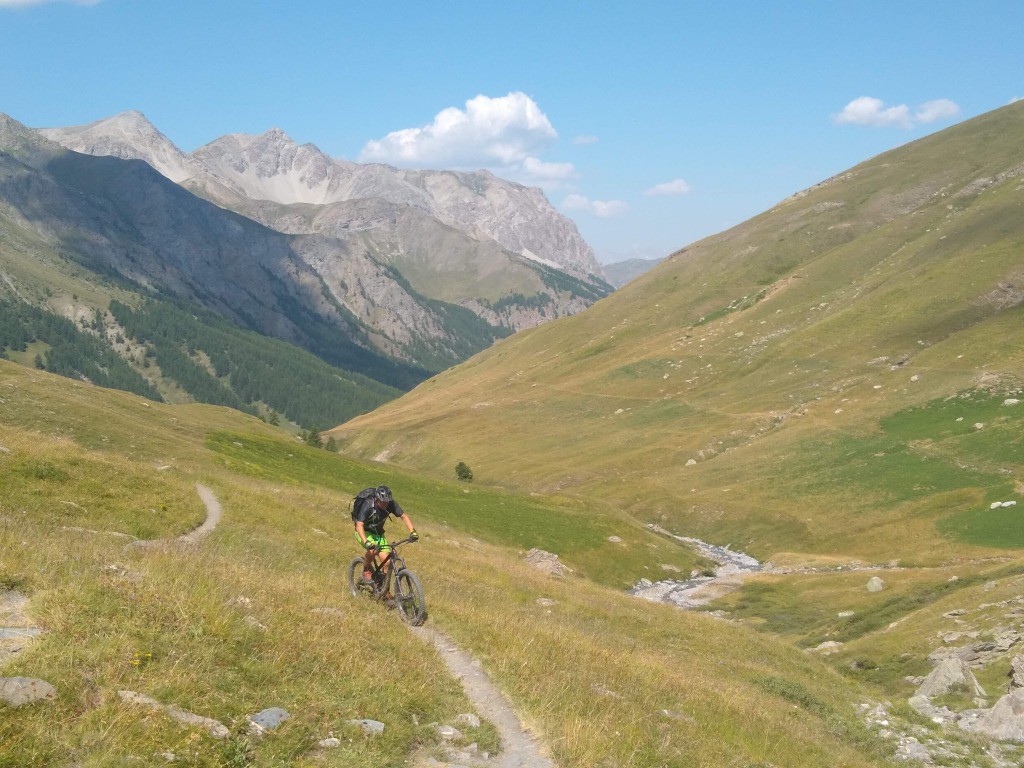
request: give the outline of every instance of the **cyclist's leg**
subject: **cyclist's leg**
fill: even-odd
[[[390,556],[391,548],[386,539],[382,531],[375,541],[380,553],[382,567],[382,571],[386,574],[391,569],[391,560]]]
[[[366,563],[368,569],[372,569],[373,560],[375,555],[381,558],[382,563],[385,554],[391,550],[382,532],[377,533],[366,532],[365,534],[368,541],[373,545],[373,549],[367,550],[364,562]],[[386,566],[383,570],[386,572]]]

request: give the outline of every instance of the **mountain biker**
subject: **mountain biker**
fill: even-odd
[[[375,554],[379,551],[383,555],[391,550],[384,535],[384,526],[390,514],[402,520],[409,532],[409,538],[413,541],[418,540],[419,536],[409,516],[394,499],[390,488],[385,485],[378,485],[375,490],[372,497],[362,500],[354,514],[355,535],[361,546],[365,549],[363,577],[368,583],[372,578],[372,565]],[[386,575],[391,566],[390,559],[385,559],[382,568]],[[391,599],[391,594],[385,594],[385,599]]]

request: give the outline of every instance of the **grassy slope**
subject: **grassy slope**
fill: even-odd
[[[961,445],[986,450],[984,461],[969,462],[882,429],[883,418],[984,385],[1005,397],[1024,382],[1024,308],[1018,302],[1024,270],[1024,194],[1019,164],[1024,152],[1024,105],[1016,104],[875,158],[723,234],[695,244],[582,315],[521,333],[415,389],[412,393],[334,431],[348,451],[371,457],[385,445],[396,463],[446,476],[460,459],[483,481],[577,496],[591,504],[628,509],[639,522],[657,520],[686,533],[743,547],[762,557],[829,555],[876,560],[981,556],[991,541],[946,536],[936,522],[948,515],[968,515],[1005,487],[1024,467],[1004,439]]]
[[[44,677],[59,689],[53,704],[1,711],[0,765],[119,765],[135,756],[143,764],[162,764],[167,749],[184,765],[398,765],[418,746],[429,748],[438,739],[429,725],[472,709],[429,645],[417,640],[381,608],[350,602],[340,581],[352,549],[345,506],[353,490],[384,476],[395,486],[426,538],[408,557],[425,582],[433,621],[481,659],[564,766],[621,765],[879,765],[885,761],[879,746],[857,725],[852,706],[861,690],[805,655],[741,627],[639,601],[576,576],[556,581],[523,565],[521,549],[547,539],[580,541],[581,569],[592,568],[604,581],[615,581],[586,559],[584,548],[604,546],[602,565],[626,569],[644,540],[638,531],[633,548],[609,546],[603,519],[544,512],[551,501],[450,484],[351,460],[300,445],[260,422],[222,408],[156,404],[0,362],[0,462],[0,585],[30,594],[29,614],[47,633],[3,668],[3,674]],[[198,481],[213,487],[224,508],[224,520],[204,545],[192,551],[126,549],[124,536],[170,537],[195,526],[204,513],[192,486]],[[228,724],[234,735],[224,742],[119,702],[116,690],[136,690]],[[293,716],[275,735],[257,743],[243,736],[245,714],[280,705]],[[388,725],[383,738],[365,739],[344,721],[369,716]],[[376,663],[368,664],[360,642],[372,624],[380,628],[373,642]],[[318,752],[314,744],[332,731],[343,740],[339,750]],[[493,749],[493,731],[486,725],[468,736]],[[381,672],[395,683],[380,687]]]

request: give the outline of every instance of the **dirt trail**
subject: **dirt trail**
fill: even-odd
[[[152,549],[180,545],[191,547],[202,541],[220,522],[222,515],[222,507],[210,488],[197,482],[196,490],[206,509],[206,517],[203,523],[196,528],[172,539],[136,540],[129,544],[128,548]]]
[[[453,675],[460,680],[467,695],[476,708],[479,715],[494,724],[498,731],[501,741],[501,753],[486,763],[495,768],[556,768],[555,763],[545,756],[540,745],[526,730],[506,699],[470,655],[456,647],[446,636],[434,629],[426,627],[410,628],[416,634],[434,644]]]
[[[222,507],[209,487],[196,483],[196,490],[207,510],[207,516],[204,522],[199,527],[188,533],[177,538],[183,543],[191,543],[198,542],[212,531],[220,521],[222,514]]]

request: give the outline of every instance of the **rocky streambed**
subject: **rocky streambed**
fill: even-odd
[[[683,608],[693,608],[701,606],[739,587],[746,574],[771,570],[771,564],[763,564],[749,555],[731,549],[727,546],[718,546],[695,538],[676,535],[653,524],[648,524],[649,529],[692,547],[706,558],[719,564],[713,575],[693,574],[687,579],[668,579],[656,581],[641,579],[628,593],[654,602],[664,602]]]

